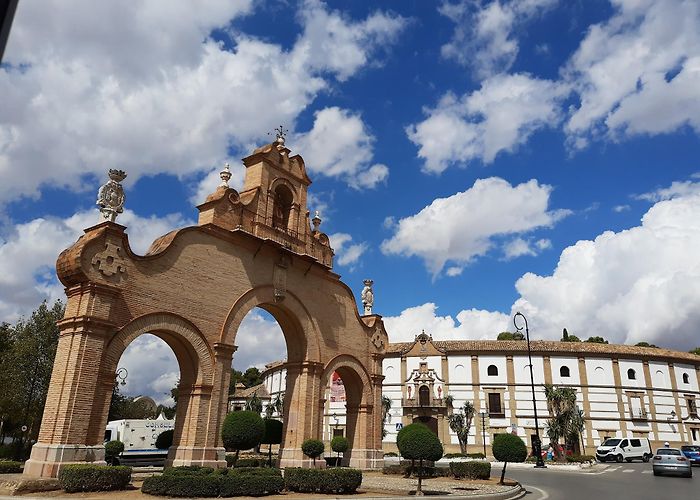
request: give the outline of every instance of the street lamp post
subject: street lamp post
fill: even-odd
[[[334,425],[333,434],[331,440],[335,437],[339,420],[337,415],[334,411],[331,416],[332,417],[334,421]],[[336,454],[336,462],[335,466],[338,466],[339,457],[339,453],[337,451]]]
[[[514,315],[513,322],[515,327],[518,332],[522,332],[524,327],[525,330],[528,354],[529,367],[531,383],[532,398],[535,423],[535,441],[533,444],[534,452],[536,456],[536,463],[535,468],[546,468],[546,467],[542,458],[541,447],[541,441],[539,435],[539,429],[535,393],[533,369],[530,344],[528,323],[526,318],[522,313],[518,312]],[[519,326],[516,320],[519,316],[524,320],[524,325]]]
[[[487,413],[485,409],[481,409],[483,410],[480,410],[480,414],[482,421],[482,438],[483,448],[484,458],[486,458],[486,454],[485,429],[485,421],[486,415]]]
[[[126,379],[128,375],[128,372],[126,368],[121,367],[117,370],[115,374],[115,378],[122,386],[126,385]]]

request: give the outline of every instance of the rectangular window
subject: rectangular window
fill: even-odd
[[[501,393],[488,393],[489,416],[494,417],[504,417],[504,414],[501,399]]]
[[[641,441],[638,439],[631,439],[630,442],[632,447],[640,447],[641,445]]]
[[[697,408],[697,404],[695,398],[695,397],[690,396],[692,397],[686,397],[686,402],[689,415],[697,418],[698,414]]]
[[[333,437],[339,437],[337,436],[343,437],[344,433],[343,429],[333,429]]]

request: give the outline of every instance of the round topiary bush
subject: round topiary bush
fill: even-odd
[[[412,460],[419,460],[420,464],[418,478],[418,486],[416,492],[417,495],[422,494],[423,460],[436,461],[442,457],[444,452],[443,447],[438,438],[433,432],[424,425],[419,423],[415,423],[407,426],[402,429],[397,436],[397,445],[402,456],[407,459]]]
[[[236,411],[227,415],[222,426],[222,438],[225,449],[236,450],[236,459],[241,450],[246,450],[254,447],[259,444],[263,436],[265,428],[265,422],[259,414],[252,411]]]
[[[104,444],[105,450],[105,461],[110,465],[119,465],[118,455],[124,451],[124,445],[121,441],[113,440],[108,442]]]
[[[495,436],[492,447],[493,455],[496,460],[504,462],[500,483],[503,484],[506,468],[508,462],[524,462],[527,457],[527,448],[523,440],[518,436],[511,434],[499,434]]]
[[[161,450],[168,449],[172,446],[173,442],[174,430],[170,429],[164,431],[159,434],[156,440],[155,444],[156,448]]]
[[[331,448],[334,452],[338,453],[342,453],[346,452],[349,446],[348,439],[343,436],[335,436],[331,441]]]
[[[324,443],[322,441],[315,439],[306,439],[302,444],[302,452],[308,457],[313,459],[314,465],[315,465],[316,458],[323,454],[325,447]]]

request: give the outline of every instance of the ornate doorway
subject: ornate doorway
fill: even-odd
[[[302,466],[310,464],[300,450],[303,439],[321,438],[324,392],[330,372],[339,371],[348,388],[348,414],[352,413],[352,447],[350,462],[357,467],[372,468],[381,466],[381,362],[388,339],[380,316],[368,313],[361,317],[351,290],[332,271],[333,252],[327,236],[321,232],[318,213],[311,221],[306,202],[309,180],[301,156],[290,156],[283,137],[258,149],[243,161],[246,171],[244,188],[239,192],[228,186],[228,167],[221,172],[222,184],[199,207],[199,225],[176,230],[156,240],[144,257],[132,254],[125,227],[113,222],[124,198],[119,183],[125,174],[112,170],[112,180],[101,191],[105,221],[85,230],[85,234],[58,257],[57,274],[66,288],[67,304],[64,318],[59,323],[61,332],[39,438],[24,469],[28,476],[55,477],[65,463],[104,462],[103,437],[117,362],[129,343],[144,332],[159,336],[174,350],[181,372],[174,442],[167,455],[169,464],[226,466],[219,430],[226,413],[230,370],[239,324],[252,307],[261,307],[275,317],[284,334],[288,350],[284,435],[280,457],[280,466]]]

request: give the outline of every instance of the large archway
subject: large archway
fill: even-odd
[[[321,438],[323,389],[330,369],[337,370],[350,385],[361,387],[348,410],[357,412],[352,463],[365,468],[378,466],[381,455],[381,362],[388,339],[380,316],[369,314],[360,317],[352,291],[332,271],[333,252],[327,236],[319,230],[321,219],[315,216],[312,229],[305,198],[309,182],[301,156],[292,156],[281,138],[243,159],[246,170],[245,186],[240,193],[226,185],[231,173],[222,172],[222,184],[200,207],[199,225],[171,232],[155,241],[145,256],[132,254],[125,227],[108,220],[87,229],[79,240],[60,255],[57,264],[58,277],[66,287],[67,303],[64,319],[59,322],[61,332],[40,434],[24,470],[27,476],[55,476],[65,463],[103,461],[104,449],[101,444],[117,362],[128,343],[146,331],[160,337],[172,348],[182,369],[175,438],[168,460],[174,464],[226,466],[219,432],[226,413],[231,362],[236,348],[236,334],[243,318],[252,308],[261,307],[277,319],[288,347],[285,434],[279,465],[309,465],[300,448],[304,439]],[[274,188],[283,184],[289,188],[281,196]],[[284,204],[283,218],[277,208]]]

